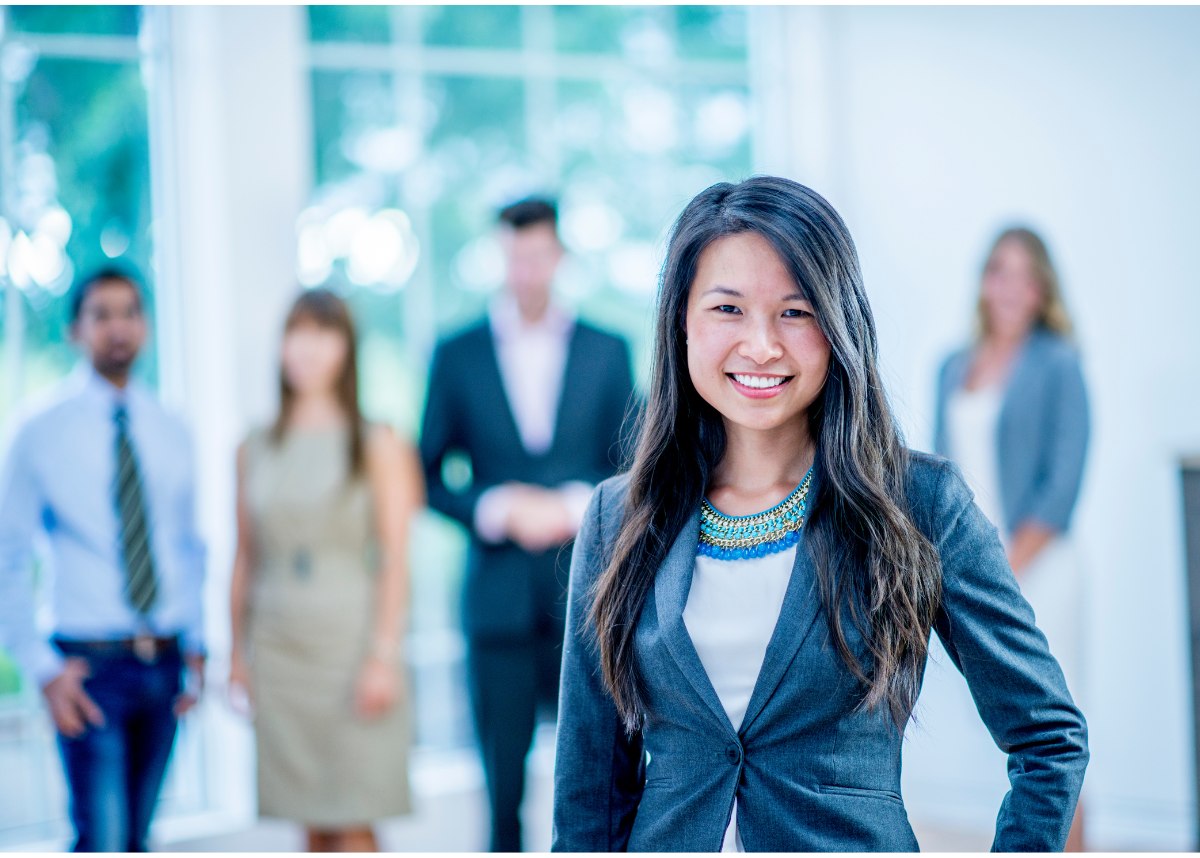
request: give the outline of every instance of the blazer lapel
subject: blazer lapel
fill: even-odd
[[[815,569],[805,539],[801,539],[796,548],[794,564],[779,616],[765,654],[739,733],[744,735],[770,699],[811,631],[821,609]]]
[[[656,574],[654,585],[655,606],[662,636],[669,652],[697,694],[732,735],[736,733],[705,670],[686,628],[683,617],[692,581],[699,534],[699,509],[687,521]]]
[[[1013,359],[1013,364],[1005,381],[1000,412],[998,420],[1001,427],[1006,427],[1011,417],[1014,408],[1018,407],[1020,397],[1027,388],[1027,375],[1035,361],[1040,341],[1039,332],[1033,331],[1026,339]]]
[[[570,439],[578,434],[570,423],[582,410],[576,406],[576,396],[591,395],[593,392],[583,380],[594,378],[593,374],[583,370],[587,356],[583,351],[578,321],[572,325],[567,345],[559,396],[555,418],[554,432],[550,447],[551,451],[558,446],[560,439]]]

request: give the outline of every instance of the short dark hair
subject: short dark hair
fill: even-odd
[[[110,264],[86,272],[76,280],[71,292],[69,307],[69,322],[73,325],[79,320],[84,302],[90,293],[103,283],[113,281],[121,281],[129,285],[137,295],[139,306],[144,305],[140,275],[130,266]]]
[[[540,224],[548,224],[557,232],[557,202],[551,198],[536,196],[530,196],[509,204],[500,210],[498,216],[498,221],[516,230],[520,230]]]

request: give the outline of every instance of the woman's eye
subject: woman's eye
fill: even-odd
[[[792,308],[784,311],[784,316],[788,318],[801,318],[812,317],[814,313],[800,309]]]
[[[732,314],[740,312],[738,308],[732,305],[720,305],[714,308],[717,311],[723,313]]]

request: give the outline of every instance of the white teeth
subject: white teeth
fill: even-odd
[[[751,388],[762,389],[766,389],[776,387],[781,385],[787,381],[787,377],[781,376],[759,376],[739,374],[732,374],[734,379],[741,384]]]

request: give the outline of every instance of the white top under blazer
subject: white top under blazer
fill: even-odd
[[[683,615],[684,623],[702,664],[732,725],[739,731],[764,659],[767,647],[778,620],[794,564],[796,546],[757,558],[726,560],[697,556],[688,598]],[[723,840],[722,851],[745,851],[737,830],[737,800]]]

